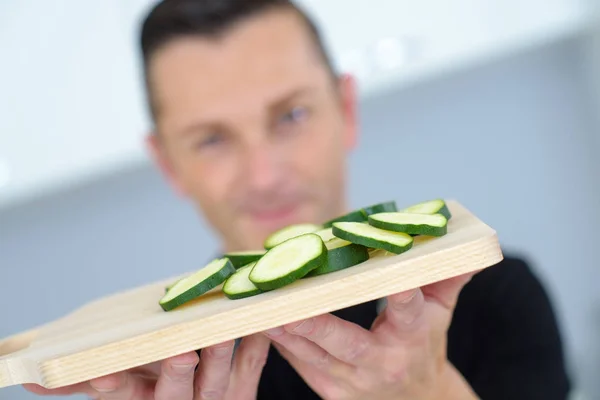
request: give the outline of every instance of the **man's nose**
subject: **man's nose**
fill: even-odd
[[[284,171],[284,166],[281,158],[276,149],[268,144],[263,144],[256,146],[248,150],[246,157],[247,161],[244,166],[245,170],[243,173],[248,184],[254,191],[266,191],[271,190],[283,183]]]

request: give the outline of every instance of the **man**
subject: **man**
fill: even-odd
[[[142,41],[149,99],[156,130],[147,139],[154,158],[175,190],[193,202],[222,238],[222,251],[259,249],[268,233],[295,222],[321,222],[347,212],[345,200],[346,156],[356,143],[356,93],[350,76],[336,76],[314,26],[295,6],[285,0],[165,0],[154,9],[143,24]],[[234,353],[233,341],[201,350],[200,359],[196,353],[185,354],[149,366],[52,391],[28,385],[28,389],[39,394],[83,393],[106,400],[292,399],[486,399],[565,399],[569,389],[558,330],[546,294],[523,261],[509,258],[473,277],[461,277],[388,297],[386,307],[378,314],[375,301],[244,338]]]

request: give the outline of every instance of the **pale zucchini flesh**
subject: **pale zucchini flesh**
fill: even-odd
[[[166,311],[172,310],[190,301],[195,299],[218,286],[234,273],[235,269],[227,257],[214,260],[203,268],[191,275],[176,282],[166,293],[159,302],[160,306]]]
[[[441,214],[423,214],[399,212],[388,212],[376,214],[369,216],[369,224],[380,229],[396,232],[402,232],[413,235],[442,236],[447,233],[447,219]]]
[[[184,278],[181,278],[169,284],[165,287],[165,293],[167,292],[176,284],[182,279]]]
[[[370,248],[381,249],[397,254],[403,253],[412,248],[413,242],[413,237],[408,234],[400,232],[394,232],[381,229],[368,224],[352,222],[341,222],[333,224],[333,232],[335,236],[350,242]]]
[[[249,279],[250,273],[256,264],[256,262],[253,262],[241,267],[232,275],[226,280],[223,286],[223,291],[227,298],[234,300],[245,298],[260,294],[262,291],[255,286]]]
[[[331,240],[335,238],[335,234],[334,236],[333,234],[331,226],[330,228],[326,228],[318,231],[314,233],[321,237],[322,240],[326,243]]]
[[[269,250],[284,242],[289,239],[308,233],[313,233],[323,229],[323,226],[307,223],[302,224],[296,224],[283,228],[272,234],[266,239],[264,245],[265,249]]]
[[[408,207],[400,211],[402,212],[424,214],[442,214],[448,220],[450,220],[452,216],[450,211],[445,201],[441,199],[436,199],[428,201],[422,202]]]
[[[256,264],[249,275],[249,279],[255,284],[257,288],[263,291],[270,291],[287,285],[303,277],[312,270],[318,268],[327,262],[327,249],[321,237],[313,233],[309,233],[289,239],[268,251]]]

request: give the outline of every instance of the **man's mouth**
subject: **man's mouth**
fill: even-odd
[[[290,204],[283,206],[255,209],[249,210],[248,213],[254,222],[269,228],[274,227],[278,227],[295,223],[298,216],[300,206],[298,202],[294,204]]]

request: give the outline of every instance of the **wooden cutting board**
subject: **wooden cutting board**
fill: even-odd
[[[370,260],[348,269],[329,274],[301,280],[281,289],[241,300],[229,300],[217,288],[196,301],[172,312],[165,312],[157,305],[166,285],[177,278],[158,282],[100,299],[87,304],[70,314],[45,326],[0,341],[0,388],[25,383],[36,383],[48,388],[55,388],[87,380],[153,362],[302,319],[359,304],[497,264],[503,258],[495,231],[488,226],[455,201],[448,201],[453,217],[448,224],[448,234],[440,238],[416,237],[412,249],[400,255],[393,255],[381,251],[373,253]]]

